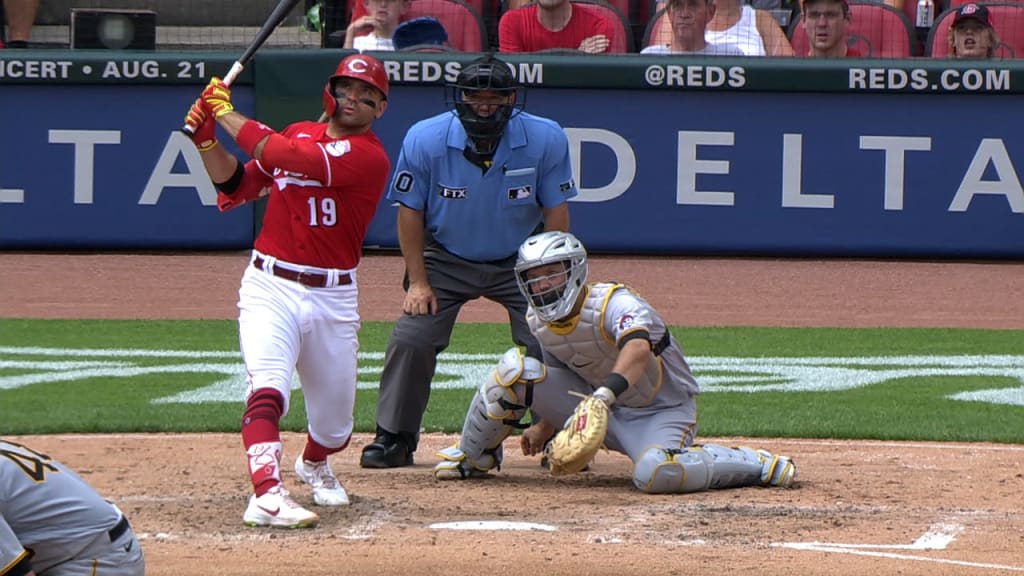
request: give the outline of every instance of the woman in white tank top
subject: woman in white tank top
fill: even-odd
[[[741,4],[741,0],[716,0],[717,9],[713,18],[706,27],[705,40],[712,43],[731,43],[740,47],[746,56],[793,56],[794,52],[784,32],[770,12],[755,9],[749,5]]]

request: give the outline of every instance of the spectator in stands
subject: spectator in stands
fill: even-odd
[[[738,46],[731,44],[715,44],[707,42],[705,38],[706,26],[714,16],[716,5],[714,0],[669,0],[666,9],[673,34],[671,43],[652,45],[642,49],[641,54],[687,54],[743,56],[743,52]]]
[[[6,48],[19,49],[27,48],[40,0],[3,0],[4,15],[7,25],[7,39]],[[1,42],[0,47],[4,47]]]
[[[804,0],[802,14],[809,47],[808,57],[833,58],[859,58],[864,56],[858,51],[848,46],[848,35],[847,28],[850,22],[850,11],[847,0]]]
[[[343,47],[360,51],[394,51],[392,37],[394,32],[405,13],[409,10],[410,0],[362,0],[368,14],[353,20],[348,26]]]
[[[618,27],[602,14],[584,4],[575,4],[567,0],[539,0],[534,3],[506,12],[499,22],[499,52],[535,52],[553,49],[573,49],[592,54],[607,52],[614,42]]]
[[[739,46],[746,56],[793,56],[794,52],[784,32],[770,12],[763,10],[757,10],[749,5],[742,4],[741,0],[716,0],[717,7],[713,19],[709,24],[706,36],[707,41],[718,44],[729,43]]]
[[[994,30],[990,12],[985,6],[973,3],[960,5],[948,33],[948,41],[952,57],[959,59],[992,59],[999,42]]]
[[[717,44],[733,44],[739,46],[746,56],[793,56],[794,52],[788,40],[785,32],[771,13],[765,10],[756,9],[740,0],[715,0],[716,5],[715,14],[707,29],[705,36],[707,42]],[[651,44],[668,44],[671,40],[672,30],[667,26],[662,26]],[[659,0],[658,9],[665,7],[665,0]]]
[[[441,51],[448,46],[448,35],[442,24],[434,17],[419,17],[400,23],[396,28],[392,38],[395,51],[409,48],[438,46]]]

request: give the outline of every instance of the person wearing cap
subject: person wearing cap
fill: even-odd
[[[994,30],[990,12],[987,7],[973,2],[959,6],[948,33],[949,50],[953,57],[959,59],[992,59],[999,42]]]
[[[509,65],[490,53],[466,63],[445,90],[449,110],[413,124],[404,137],[386,200],[398,204],[396,227],[406,270],[402,308],[387,342],[380,380],[374,441],[364,447],[359,464],[365,468],[393,468],[413,465],[423,418],[430,397],[438,356],[448,347],[458,314],[467,302],[484,297],[507,310],[512,341],[530,357],[540,358],[541,348],[526,322],[527,302],[519,291],[514,270],[518,247],[530,235],[543,230],[569,230],[568,200],[578,194],[573,176],[567,135],[555,121],[523,111],[526,91],[516,80]]]
[[[848,45],[848,34],[847,29],[850,23],[850,13],[849,6],[846,0],[805,0],[803,4],[802,17],[809,47],[808,57],[829,58],[857,58],[864,57],[861,53]]]
[[[360,0],[367,10],[366,14],[354,19],[347,28],[343,48],[354,49],[360,51],[395,51],[392,38],[394,32],[410,8],[410,0]]]
[[[669,0],[666,9],[673,34],[671,43],[651,45],[642,50],[641,54],[679,54],[744,56],[742,49],[734,44],[706,42],[705,33],[707,25],[714,16],[716,5],[714,0]]]
[[[405,21],[397,26],[392,37],[393,46],[395,50],[402,50],[417,47],[448,47],[448,35],[442,24],[435,17],[425,16]]]
[[[386,111],[389,85],[383,63],[369,55],[356,53],[343,57],[320,91],[326,122],[299,121],[278,132],[234,110],[230,89],[220,78],[213,78],[186,114],[185,124],[217,193],[218,209],[225,211],[266,196],[266,209],[238,293],[238,332],[247,383],[240,429],[253,491],[242,519],[245,525],[304,529],[318,523],[318,515],[292,499],[282,482],[280,420],[288,412],[294,372],[301,378],[306,415],[307,435],[304,448],[295,460],[294,469],[299,481],[311,487],[313,503],[323,506],[348,506],[349,497],[329,466],[328,456],[347,448],[353,431],[359,327],[357,273],[364,237],[386,187],[391,162],[371,126]],[[215,125],[230,137],[251,160],[243,161],[217,144]]]

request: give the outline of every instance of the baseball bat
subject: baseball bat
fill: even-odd
[[[234,62],[223,79],[225,85],[230,86],[243,70],[245,66],[257,51],[283,21],[300,0],[280,0],[276,6],[240,57]],[[193,133],[187,125],[181,130],[189,135]]]

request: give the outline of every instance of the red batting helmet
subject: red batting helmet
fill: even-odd
[[[346,57],[339,62],[334,74],[328,80],[323,91],[323,102],[325,111],[329,117],[333,117],[337,109],[337,101],[332,89],[333,82],[340,78],[350,78],[362,81],[372,86],[381,92],[385,100],[387,99],[389,86],[386,72],[382,63],[374,57],[364,54],[353,54]]]

